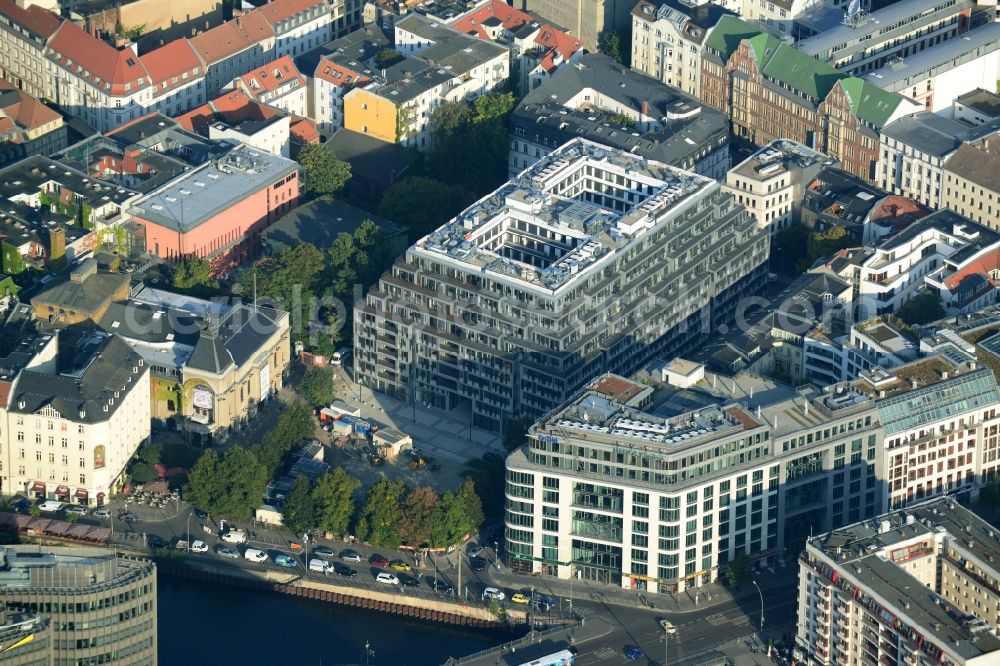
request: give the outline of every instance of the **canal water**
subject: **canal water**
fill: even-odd
[[[218,663],[251,664],[258,666],[293,664],[297,666],[351,666],[365,664],[365,642],[369,643],[372,653],[366,662],[372,666],[439,666],[451,656],[458,657],[500,644],[505,636],[422,622],[410,621],[395,616],[278,594],[168,576],[158,578],[158,629],[159,663],[165,666]]]

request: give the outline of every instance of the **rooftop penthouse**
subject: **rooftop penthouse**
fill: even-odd
[[[519,287],[557,292],[581,277],[599,271],[609,260],[658,225],[665,224],[709,193],[715,182],[704,177],[579,138],[559,148],[419,242],[415,249],[479,270],[501,274],[519,282]]]

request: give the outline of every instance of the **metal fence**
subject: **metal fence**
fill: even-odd
[[[450,658],[443,666],[457,666],[493,656],[510,653],[518,649],[538,642],[543,638],[552,638],[561,635],[569,637],[575,628],[584,624],[584,617],[577,616],[571,623],[542,630],[534,630],[523,637],[473,654],[458,658]]]

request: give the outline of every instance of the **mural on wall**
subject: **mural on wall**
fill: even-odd
[[[105,466],[105,445],[97,445],[94,449],[94,465],[95,469],[99,469]]]
[[[196,385],[192,390],[192,404],[197,409],[210,410],[214,409],[214,394],[209,386],[203,385]]]

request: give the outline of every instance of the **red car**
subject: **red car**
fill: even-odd
[[[389,567],[389,562],[384,556],[377,554],[373,554],[370,559],[370,563],[375,567],[383,569]]]

